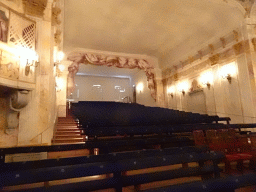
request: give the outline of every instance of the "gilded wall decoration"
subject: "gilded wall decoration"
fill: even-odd
[[[75,85],[74,78],[79,69],[79,64],[91,64],[101,66],[101,65],[118,67],[119,68],[123,68],[132,69],[137,68],[145,71],[148,83],[148,88],[150,89],[151,95],[156,101],[156,86],[154,68],[148,61],[144,59],[132,58],[116,56],[108,55],[98,54],[83,52],[74,52],[69,55],[67,59],[73,62],[68,68],[69,73],[68,76],[68,95],[69,95],[74,91],[75,87]]]
[[[209,57],[210,62],[211,60],[211,65],[214,65],[218,63],[220,59],[220,54],[216,54],[211,57]]]
[[[222,44],[222,47],[225,48],[226,46],[226,41],[224,37],[221,37],[220,40]]]
[[[204,60],[203,57],[205,58],[209,57],[208,61],[209,65],[210,63],[214,65],[218,62],[225,60],[228,56],[240,54],[248,50],[249,50],[249,45],[248,40],[242,40],[242,37],[240,29],[237,29],[232,31],[226,35],[222,37],[217,41],[199,50],[195,55],[191,56],[185,60],[177,62],[171,67],[164,70],[163,70],[162,74],[163,78],[167,78],[172,75],[174,75],[177,71],[182,69],[186,66],[189,66],[189,63],[190,65],[193,57],[193,63],[199,60]],[[210,55],[215,51],[220,50],[221,48],[222,52],[220,51],[214,55]],[[242,47],[239,46],[240,42],[242,46]],[[222,50],[225,48],[227,50]],[[227,46],[229,46],[228,50]],[[238,39],[238,44],[237,42]],[[233,47],[231,46],[234,45]]]
[[[16,56],[9,53],[5,51],[0,50],[0,76],[6,78],[12,79],[15,80],[19,79],[19,62],[17,60]]]
[[[196,92],[201,90],[203,88],[201,86],[196,79],[194,79],[191,84],[191,86],[189,90],[190,93]]]
[[[44,15],[44,11],[47,5],[47,1],[49,0],[22,0],[23,5],[25,14],[38,17],[43,17]]]
[[[212,55],[213,53],[215,49],[214,50],[214,45],[212,44],[207,45],[209,46],[211,53]]]
[[[242,53],[243,49],[243,45],[240,41],[240,43],[238,43],[234,45],[233,46],[234,51],[237,56],[239,54]]]
[[[61,9],[57,7],[53,7],[52,10],[52,25],[60,25],[61,23],[60,19],[57,17],[60,15],[61,11]]]
[[[58,28],[58,31],[57,29],[54,35],[54,41],[56,46],[60,45],[61,41],[61,32]]]
[[[233,30],[234,39],[237,43],[239,40],[239,36],[237,31],[235,30]]]
[[[253,45],[254,49],[255,52],[256,50],[256,38],[253,38],[251,41]]]

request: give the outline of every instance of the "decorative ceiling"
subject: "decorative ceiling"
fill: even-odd
[[[240,26],[244,19],[244,14],[239,7],[234,5],[235,0],[139,0],[91,0],[87,1],[83,0],[65,0],[64,43],[64,51],[67,52],[77,47],[81,48],[117,52],[137,54],[143,54],[156,57],[158,58],[160,68],[166,68],[181,55],[186,53],[217,36],[230,32]],[[177,49],[181,50],[179,56]]]

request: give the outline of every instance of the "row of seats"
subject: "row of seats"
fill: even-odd
[[[175,110],[163,108],[155,107],[147,107],[142,105],[136,104],[125,103],[111,102],[97,102],[81,101],[76,104],[72,104],[72,114],[77,118],[78,118],[83,127],[100,127],[123,126],[133,126],[148,125],[171,124],[211,123],[219,120],[219,116],[214,116],[202,115],[195,113],[186,112]]]
[[[207,152],[209,149],[206,147],[175,147],[177,148],[156,149],[142,150],[89,156],[57,159],[50,159],[25,162],[3,163],[1,165],[0,178],[0,190],[6,189],[4,187],[42,182],[48,185],[44,187],[36,187],[27,191],[90,191],[102,189],[115,188],[118,192],[122,191],[123,187],[130,186],[136,186],[138,189],[140,184],[185,177],[196,176],[200,176],[204,179],[209,178],[220,178],[220,169],[218,168],[218,164],[224,157],[223,153]],[[139,173],[132,173],[126,174],[127,171],[138,170],[142,170],[150,168],[188,163],[192,162],[196,162],[199,163],[195,166],[184,167],[176,166],[171,169],[156,169],[155,172],[147,172],[143,171]],[[95,180],[90,180],[86,179],[77,183],[72,183],[60,185],[51,185],[50,181],[74,178],[88,177],[86,176],[95,176]]]
[[[217,130],[211,129],[213,130],[199,130],[193,131],[193,133],[195,141],[195,145],[200,146],[208,145],[211,150],[216,151],[221,151],[225,153],[225,166],[226,172],[230,172],[231,169],[230,164],[232,162],[237,162],[237,169],[243,171],[243,161],[246,160],[250,160],[250,166],[253,167],[255,166],[256,154],[256,135],[252,134],[253,135],[241,135],[234,130],[236,129],[223,129]]]
[[[184,180],[192,176],[197,181],[184,182],[181,184],[143,190],[140,191],[146,192],[185,191],[206,192],[235,191],[235,189],[252,185],[256,185],[256,173],[233,176],[228,176],[222,177],[221,170],[218,165],[225,157],[224,152],[209,152],[209,148],[205,146],[197,147],[189,147],[180,147],[161,149],[153,149],[123,152],[88,156],[67,158],[17,162],[10,163],[0,162],[1,167],[0,176],[0,190],[4,191],[8,190],[10,186],[23,185],[18,187],[15,191],[26,191],[35,192],[42,191],[46,192],[67,191],[91,191],[114,188],[118,192],[123,191],[124,187],[131,186],[135,186],[136,191],[142,189],[140,185],[160,181],[181,178]],[[19,153],[20,151],[24,152],[45,151],[46,147],[21,147],[21,149],[14,149]],[[63,184],[52,184],[51,181],[67,179],[79,178],[79,180],[70,182],[65,181]],[[160,167],[152,172],[144,170],[148,168],[155,168]],[[45,186],[36,185],[34,184],[44,182]],[[188,163],[188,167],[179,165]],[[63,149],[70,148],[67,144]],[[94,176],[93,181],[88,176]],[[163,169],[159,168],[163,166],[168,166]],[[135,169],[137,172],[130,172]],[[130,171],[128,175],[126,171]]]

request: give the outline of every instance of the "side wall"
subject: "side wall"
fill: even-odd
[[[202,47],[201,50],[195,50],[196,54],[188,59],[182,60],[181,63],[167,69],[163,71],[163,79],[165,99],[165,106],[169,108],[212,115],[217,115],[223,117],[231,117],[231,123],[256,123],[255,106],[255,96],[254,92],[255,88],[255,81],[252,63],[252,57],[255,53],[251,43],[251,39],[248,39],[248,34],[251,26],[245,24],[244,26],[235,31],[238,36],[234,38],[234,31],[221,38],[226,40],[226,45],[221,42],[220,37],[213,41],[209,47]],[[232,76],[230,82],[227,77],[223,77],[223,71]],[[185,90],[184,94],[180,91]],[[209,83],[208,86],[204,83]]]

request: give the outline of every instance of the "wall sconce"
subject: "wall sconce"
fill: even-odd
[[[55,60],[59,63],[64,59],[65,55],[62,51],[58,51],[57,54],[57,60]]]
[[[136,87],[137,87],[137,91],[140,93],[142,93],[144,87],[143,83],[139,83]]]
[[[25,68],[25,75],[28,76],[30,71],[30,67],[37,67],[39,65],[38,56],[36,52],[35,51],[28,48],[22,47],[17,47],[16,51],[16,55],[18,55],[20,59],[20,64],[24,66]]]
[[[57,76],[59,77],[62,73],[64,71],[65,67],[64,65],[60,64],[62,60],[63,60],[65,55],[64,54],[62,51],[58,51],[56,55],[55,53],[54,60],[54,64],[56,76]]]
[[[210,88],[210,87],[213,83],[213,73],[210,71],[203,73],[200,78],[200,82],[204,85],[206,85],[209,90]]]
[[[185,93],[188,89],[189,85],[188,87],[188,82],[184,81],[186,82],[182,82],[177,85],[177,87],[178,91],[182,93],[184,96],[185,94]]]
[[[60,92],[62,90],[63,84],[63,79],[59,77],[55,77],[55,88],[57,92]]]
[[[173,98],[175,91],[175,87],[173,86],[169,87],[167,90],[167,94],[171,96]]]
[[[65,68],[65,66],[61,64],[55,64],[55,72],[57,77],[61,76],[61,75],[63,72]]]
[[[227,65],[224,65],[220,70],[220,75],[223,79],[227,79],[230,84],[231,84],[232,77],[234,77],[235,76],[237,72],[235,62],[233,62]]]

